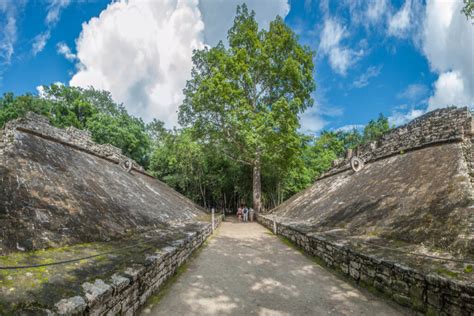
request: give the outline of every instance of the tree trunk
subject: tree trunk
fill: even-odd
[[[260,158],[258,155],[257,158],[254,163],[253,168],[253,208],[256,212],[260,212],[261,210],[261,171]]]

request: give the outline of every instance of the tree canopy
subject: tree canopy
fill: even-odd
[[[110,92],[57,85],[44,86],[40,95],[27,94],[18,96],[8,93],[0,97],[0,129],[8,121],[23,116],[29,111],[47,116],[53,125],[60,127],[72,126],[90,130],[94,141],[101,143],[109,143],[121,149],[124,154],[134,159],[159,179],[203,206],[234,210],[241,203],[254,203],[255,210],[273,208],[292,195],[310,186],[316,178],[330,168],[333,160],[344,155],[346,150],[375,139],[390,129],[387,118],[382,115],[368,123],[362,131],[324,131],[318,136],[300,134],[299,116],[314,103],[311,94],[315,87],[313,76],[313,64],[314,52],[298,43],[298,38],[279,16],[270,23],[268,30],[259,29],[254,14],[244,5],[238,7],[234,23],[228,33],[228,46],[222,43],[194,52],[192,74],[184,90],[184,100],[178,111],[181,128],[170,130],[160,121],[156,119],[146,125],[141,119],[129,115],[123,105],[114,102]]]
[[[92,88],[86,89],[54,84],[50,86],[44,86],[40,97],[29,94],[16,97],[11,93],[6,93],[0,100],[0,128],[9,120],[24,116],[27,112],[31,111],[48,117],[53,125],[60,127],[72,126],[81,129],[87,129],[91,131],[93,140],[99,143],[108,143],[122,149],[123,153],[147,167],[150,142],[150,137],[145,131],[145,125],[142,120],[129,115],[123,106],[114,102],[109,92],[99,91]]]
[[[280,16],[271,22],[268,30],[259,29],[254,12],[249,12],[245,4],[237,7],[237,14],[233,25],[228,33],[228,48],[220,41],[216,47],[194,51],[192,77],[184,88],[185,98],[179,113],[180,124],[192,128],[198,140],[209,145],[215,144],[221,152],[234,161],[251,166],[253,170],[253,206],[258,211],[261,206],[261,168],[262,162],[270,161],[275,169],[285,170],[301,149],[301,140],[298,134],[299,122],[298,115],[311,106],[313,101],[310,95],[315,87],[313,76],[313,53],[308,47],[300,45],[297,37]]]

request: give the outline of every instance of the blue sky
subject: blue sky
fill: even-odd
[[[361,126],[382,113],[390,118],[390,122],[397,125],[433,109],[454,104],[460,106],[474,106],[474,26],[459,13],[463,0],[441,1],[401,0],[352,0],[330,1],[302,0],[248,0],[247,5],[256,11],[257,21],[264,27],[278,14],[285,17],[285,21],[299,35],[301,42],[317,51],[315,74],[317,88],[314,94],[315,106],[302,115],[302,132],[317,133],[324,129],[335,129]],[[148,121],[155,117],[164,121],[169,128],[176,123],[176,109],[182,99],[182,89],[190,71],[192,49],[214,44],[226,35],[239,0],[202,0],[148,1],[130,0],[126,2],[53,0],[45,1],[7,1],[0,2],[0,92],[38,93],[37,86],[58,82],[65,84],[85,87],[90,86],[111,91],[115,100],[124,103],[129,112]]]

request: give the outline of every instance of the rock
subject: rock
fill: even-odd
[[[55,303],[56,312],[60,315],[79,315],[83,313],[87,307],[87,305],[84,299],[80,296],[76,296],[71,298],[65,299],[63,299],[56,304]]]
[[[130,284],[130,279],[127,278],[116,274],[115,274],[111,277],[112,285],[115,289],[116,292],[119,293],[124,289]]]
[[[88,305],[89,306],[93,306],[97,303],[105,299],[108,295],[112,293],[112,287],[101,280],[97,279],[93,284],[87,282],[83,284],[82,283],[83,290],[84,288],[86,298]]]

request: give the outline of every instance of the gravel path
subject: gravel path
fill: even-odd
[[[187,269],[168,290],[164,296],[156,305],[146,307],[143,311],[143,315],[305,315],[397,315],[408,314],[406,311],[363,290],[358,289],[344,282],[297,251],[286,245],[257,223],[246,223],[224,222],[199,255],[191,260]]]

